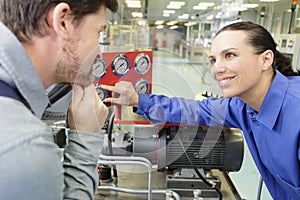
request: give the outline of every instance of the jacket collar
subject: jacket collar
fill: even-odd
[[[6,82],[14,88],[17,88],[23,97],[28,103],[35,115],[41,118],[42,114],[49,103],[49,100],[44,87],[39,76],[21,43],[18,40],[2,22],[0,22],[0,79]]]
[[[288,78],[286,77],[278,71],[276,71],[276,74],[268,91],[265,97],[262,105],[257,117],[257,120],[263,124],[267,127],[271,129],[273,129],[273,128],[278,117],[287,91],[288,85]]]

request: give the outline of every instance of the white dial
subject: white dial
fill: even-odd
[[[114,73],[118,76],[124,76],[129,71],[130,67],[130,62],[127,56],[121,54],[117,56],[116,56],[113,61],[112,65],[112,69]]]
[[[97,93],[99,97],[102,101],[106,98],[108,93],[105,89],[101,88],[101,86],[97,84],[96,86],[95,84],[95,88]]]
[[[93,65],[93,75],[95,79],[96,80],[101,79],[99,78],[103,77],[107,70],[107,64],[105,60],[99,56],[97,56]]]
[[[150,86],[149,82],[145,79],[141,78],[143,79],[139,79],[135,84],[135,89],[138,94],[147,94],[149,92]]]
[[[140,53],[142,54],[137,55],[134,61],[134,67],[135,71],[139,74],[145,74],[149,71],[151,63],[150,64],[150,59],[148,55],[144,53]]]

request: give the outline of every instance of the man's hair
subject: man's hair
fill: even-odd
[[[54,6],[60,3],[64,2],[69,4],[75,23],[79,23],[83,17],[89,14],[97,12],[102,5],[104,5],[113,12],[117,12],[118,8],[118,0],[0,0],[0,21],[6,25],[16,36],[20,41],[26,41],[30,40],[31,36],[34,35],[42,36],[45,34],[45,30],[47,23],[47,16],[50,9]]]

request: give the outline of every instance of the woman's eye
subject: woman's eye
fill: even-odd
[[[235,56],[235,54],[228,52],[230,53],[226,53],[225,55],[226,59],[229,59]]]
[[[217,61],[215,59],[210,59],[210,64],[212,65]]]

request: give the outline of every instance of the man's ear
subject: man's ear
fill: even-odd
[[[270,66],[271,68],[274,61],[274,55],[273,51],[269,50],[267,50],[261,54],[261,58],[259,59],[261,59],[262,69],[264,70],[269,69]]]
[[[73,29],[72,16],[69,14],[71,13],[70,6],[66,3],[60,3],[58,4],[52,8],[48,15],[48,19],[47,17],[48,22],[55,32],[59,35],[64,39],[68,39],[71,37]]]

